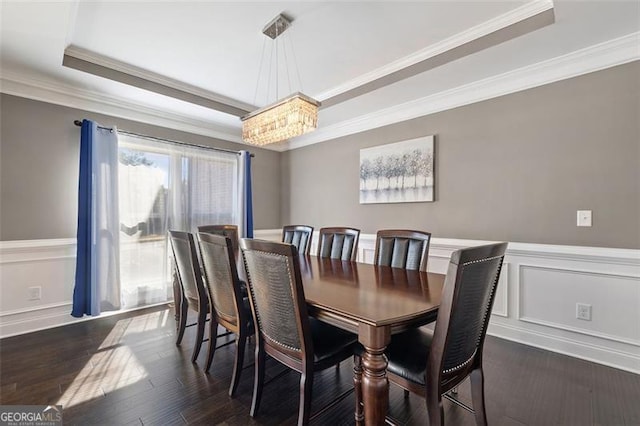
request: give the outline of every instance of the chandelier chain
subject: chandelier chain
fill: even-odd
[[[288,91],[290,92],[292,91],[291,86],[291,82],[289,69],[288,64],[287,51],[285,39],[284,40],[283,38],[282,47],[284,58],[285,69],[287,78],[288,86]],[[285,34],[284,37],[288,39],[288,34]]]
[[[297,59],[293,45],[293,41],[289,37],[285,37],[289,42],[292,54],[295,69],[297,74],[299,91],[303,93],[304,89],[300,75],[299,67],[298,64]]]
[[[263,40],[261,56],[258,71],[258,78],[256,84],[253,101],[253,105],[256,105],[258,93],[259,85],[260,85],[261,77],[263,66],[264,59],[266,48],[266,38],[263,39]]]
[[[275,99],[278,99],[279,95],[279,89],[278,91],[279,81],[279,65],[278,67],[279,61],[278,49],[279,39],[278,41],[279,33],[279,27],[280,26],[276,25],[276,38],[274,39],[275,43],[275,76]]]
[[[267,81],[267,89],[265,99],[265,104],[269,104],[269,98],[271,83],[271,79],[273,63],[274,50],[276,50],[271,45],[270,56],[269,65],[269,69]],[[276,81],[277,79],[277,63],[276,65]]]

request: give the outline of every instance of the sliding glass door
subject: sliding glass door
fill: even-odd
[[[128,308],[166,301],[172,298],[172,268],[167,236],[167,230],[197,231],[197,226],[211,224],[237,224],[239,220],[238,183],[238,154],[228,153],[124,136],[119,137],[119,168],[118,172],[120,223],[120,271],[123,307]]]

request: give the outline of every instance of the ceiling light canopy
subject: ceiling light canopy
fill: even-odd
[[[320,102],[299,92],[297,92],[266,106],[241,117],[242,123],[242,137],[245,142],[257,145],[265,145],[282,141],[307,133],[316,129]],[[276,38],[282,34],[291,24],[291,20],[280,14],[265,26],[262,33],[274,40],[276,51],[276,98],[277,96],[278,70],[277,57],[277,43]]]

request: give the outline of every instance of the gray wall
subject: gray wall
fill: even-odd
[[[284,153],[282,160],[282,224],[301,223],[315,226],[352,225],[369,234],[383,228],[412,228],[431,231],[435,237],[442,237],[627,248],[640,248],[640,64],[636,62],[568,80],[466,106]],[[359,149],[409,139],[431,134],[436,135],[436,203],[359,205]],[[576,212],[580,209],[593,209],[593,228],[576,228]]]
[[[73,120],[86,118],[95,120],[104,125],[116,125],[120,128],[143,134],[203,145],[232,149],[247,149],[247,146],[79,110],[7,95],[0,95],[0,190],[0,240],[46,239],[76,237],[79,141],[80,129],[73,124]],[[254,222],[256,229],[280,227],[280,153],[249,147],[255,155],[253,162]]]
[[[640,64],[636,62],[564,81],[280,154],[254,147],[254,212],[256,229],[276,228],[289,223],[307,223],[317,227],[333,225],[353,225],[370,234],[381,228],[402,227],[428,230],[438,237],[463,238],[630,248],[640,248]],[[246,147],[238,144],[7,95],[0,95],[0,240],[63,238],[76,236],[76,218],[79,129],[72,124],[74,119],[88,118],[143,134],[232,149]],[[431,134],[436,135],[436,203],[359,205],[359,149]],[[593,228],[575,227],[577,209],[593,209]]]

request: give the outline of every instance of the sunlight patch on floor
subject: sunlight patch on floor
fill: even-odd
[[[144,345],[138,345],[140,350],[136,350],[136,343],[143,343],[148,340],[157,337],[150,332],[164,328],[170,316],[170,310],[164,310],[137,317],[118,321],[109,334],[101,343],[97,350],[70,384],[62,387],[63,394],[56,403],[66,408],[98,398],[102,398],[109,393],[136,383],[146,378],[148,373],[138,359],[141,356],[149,357],[158,356],[153,352],[145,353]],[[126,344],[134,341],[133,348]]]

